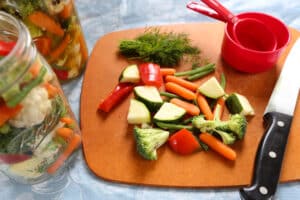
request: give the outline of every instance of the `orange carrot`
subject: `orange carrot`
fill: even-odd
[[[164,76],[170,75],[174,75],[176,71],[174,68],[160,68],[161,75]]]
[[[196,98],[196,94],[189,90],[175,83],[171,82],[167,82],[165,85],[165,89],[170,92],[178,95],[179,96],[184,98],[185,99],[190,100],[194,100]]]
[[[47,90],[49,98],[53,98],[54,97],[59,93],[59,89],[50,83],[49,82],[45,82],[43,85],[43,87]]]
[[[214,108],[213,113],[215,119],[221,119],[222,115],[224,111],[225,105],[225,99],[223,96],[219,98],[218,99]]]
[[[20,112],[23,107],[21,104],[19,104],[16,106],[12,108],[5,106],[7,105],[2,104],[1,106],[0,104],[0,126],[1,126],[7,121],[15,116]]]
[[[71,39],[69,34],[67,34],[58,46],[51,52],[50,53],[49,58],[50,56],[49,61],[49,62],[53,62],[55,60],[64,52],[68,45]]]
[[[81,136],[77,134],[74,134],[74,135],[69,142],[68,145],[62,153],[57,159],[50,167],[48,167],[47,171],[49,174],[53,174],[62,166],[65,161],[72,153],[81,143]]]
[[[208,133],[202,133],[199,135],[199,139],[202,141],[215,151],[224,157],[230,160],[234,161],[236,158],[236,152],[228,146],[223,143],[219,140],[210,134]]]
[[[65,139],[64,140],[68,141],[73,137],[74,131],[72,129],[65,127],[60,127],[62,128],[58,128],[56,131],[56,134],[61,137]]]
[[[206,119],[211,120],[215,119],[214,118],[213,114],[209,105],[206,99],[202,94],[198,93],[197,96],[197,101],[198,105],[206,118]]]
[[[43,29],[45,29],[49,32],[62,37],[64,35],[64,31],[58,23],[53,19],[46,14],[40,11],[36,11],[32,13],[27,18],[35,25]]]
[[[68,125],[72,125],[74,122],[74,120],[72,118],[68,117],[62,117],[61,116],[60,121]]]
[[[173,98],[169,101],[172,103],[186,110],[187,113],[193,116],[196,116],[200,114],[200,110],[197,106],[193,104],[176,98]]]
[[[63,10],[61,11],[59,15],[64,19],[65,19],[69,18],[72,14],[73,8],[73,2],[74,4],[73,0],[71,0],[68,2],[69,3],[65,5]]]
[[[165,79],[167,83],[168,82],[172,82],[175,83],[192,91],[196,91],[198,87],[198,85],[194,83],[183,79],[178,77],[168,75],[168,77],[167,75]]]
[[[86,61],[88,58],[88,52],[87,45],[86,45],[83,33],[80,33],[79,35],[80,49],[82,56],[82,62],[86,62]]]
[[[29,71],[31,74],[33,78],[37,77],[39,73],[41,68],[41,64],[39,60],[36,60],[29,69]]]

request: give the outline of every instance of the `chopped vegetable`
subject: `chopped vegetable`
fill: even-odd
[[[220,77],[220,83],[221,87],[225,90],[226,86],[226,78],[223,72]]]
[[[225,105],[225,99],[223,95],[222,97],[218,98],[218,99],[215,105],[213,112],[214,119],[221,119],[222,115],[224,111]]]
[[[166,32],[162,32],[158,29],[148,29],[142,34],[132,40],[122,40],[119,45],[119,50],[121,54],[130,59],[138,59],[147,62],[151,62],[156,63],[162,66],[173,66],[178,65],[183,56],[186,55],[194,57],[198,57],[199,52],[200,52],[198,48],[191,45],[189,40],[187,34],[181,33]]]
[[[65,141],[69,141],[73,136],[74,135],[74,131],[70,128],[65,127],[61,127],[57,129],[56,130],[56,134],[64,139]]]
[[[54,97],[59,93],[59,89],[55,86],[52,84],[48,82],[44,82],[46,83],[43,83],[43,87],[47,90],[49,98],[53,98]]]
[[[194,75],[208,71],[216,69],[215,68],[215,64],[211,63],[209,64],[195,68],[194,69],[180,72],[177,72],[173,75],[178,76],[190,76]]]
[[[208,133],[201,133],[199,136],[200,141],[202,141],[206,144],[212,149],[224,157],[228,159],[233,161],[236,160],[236,152],[232,149],[226,145],[224,144],[216,138],[210,134]]]
[[[0,40],[0,56],[6,56],[14,47],[16,43],[17,42],[11,41],[4,41]]]
[[[167,141],[169,136],[169,132],[167,131],[155,128],[149,128],[143,129],[136,127],[134,127],[134,136],[136,143],[138,153],[144,158],[148,160],[157,160],[157,149],[161,146]]]
[[[30,158],[31,156],[32,155],[20,154],[0,154],[0,162],[3,162],[7,164],[12,164],[21,162],[26,160]]]
[[[212,120],[214,117],[210,107],[206,99],[202,94],[198,93],[197,96],[196,101],[197,99],[197,103],[201,111],[208,120]]]
[[[119,83],[113,90],[106,98],[102,100],[97,109],[106,112],[108,112],[117,105],[123,100],[124,100],[127,95],[133,90],[134,86],[134,85],[127,83]]]
[[[5,104],[1,104],[0,107],[0,127],[4,125],[5,121],[6,122],[10,119],[14,117],[20,112],[23,107],[21,104],[16,105],[16,106],[11,108],[6,106]]]
[[[134,88],[134,92],[136,99],[142,102],[146,105],[149,110],[153,112],[158,110],[161,106],[163,103],[163,101],[161,97],[157,88],[153,86],[137,86],[135,87]]]
[[[151,115],[148,109],[145,105],[145,104],[137,100],[133,99],[131,99],[130,102],[129,109],[127,117],[127,120],[129,124],[137,124],[150,123],[151,121]]]
[[[187,113],[193,116],[196,116],[200,114],[200,108],[193,104],[177,98],[172,98],[170,101],[170,103],[172,103],[186,110]]]
[[[215,77],[212,77],[206,81],[199,86],[198,91],[204,95],[210,98],[216,99],[226,94],[225,93],[224,89],[221,86],[220,84]]]
[[[215,120],[207,120],[202,116],[193,117],[192,124],[202,132],[208,132],[212,133],[214,132],[223,131],[229,134],[233,133],[238,139],[242,139],[244,136],[246,131],[247,123],[246,119],[243,115],[237,114],[233,114],[235,115],[231,115],[229,120],[225,121]]]
[[[165,89],[170,92],[175,94],[187,100],[194,100],[196,98],[196,94],[193,92],[175,83],[171,82],[167,82],[165,85]]]
[[[161,68],[160,71],[162,76],[173,75],[175,74],[176,70],[177,69],[171,68]]]
[[[44,56],[46,56],[50,53],[51,45],[52,41],[50,37],[46,36],[41,36],[33,38],[33,42],[35,43],[36,47],[40,53]]]
[[[196,73],[198,74],[191,75],[187,77],[187,80],[192,81],[199,79],[211,73],[216,69],[213,68],[202,72]]]
[[[178,130],[182,129],[193,130],[193,126],[192,126],[181,124],[180,124],[161,122],[158,121],[154,123],[160,128],[168,130]]]
[[[174,104],[168,102],[164,102],[162,106],[160,108],[155,114],[153,118],[153,120],[157,122],[157,121],[164,122],[177,122],[181,120],[184,116],[186,113],[186,111],[182,108]]]
[[[228,96],[226,100],[226,104],[229,110],[229,112],[233,114],[238,113],[246,116],[248,115],[253,116],[251,115],[255,115],[254,109],[253,108],[246,97],[242,95],[237,93],[233,93]]]
[[[181,98],[179,96],[172,93],[161,91],[159,92],[161,96],[163,96],[171,98]]]
[[[138,83],[140,80],[140,73],[137,65],[133,64],[135,65],[130,65],[124,68],[119,77],[119,82],[125,82],[134,83]]]
[[[154,86],[158,88],[161,87],[161,86],[163,82],[162,76],[160,72],[160,66],[156,64],[152,63],[143,63],[139,65],[139,70],[142,83],[149,86]]]
[[[198,85],[194,83],[183,79],[175,76],[174,76],[169,75],[165,77],[165,81],[168,82],[172,82],[177,84],[192,91],[196,91],[198,89]]]
[[[67,34],[61,42],[54,50],[49,53],[49,58],[48,60],[50,63],[58,59],[60,55],[64,54],[63,53],[66,49],[71,40],[71,38],[69,34]]]
[[[198,141],[194,135],[193,134],[193,133],[185,129],[181,129],[175,133],[169,138],[168,143],[172,150],[176,152],[177,153],[184,155],[190,154],[200,149],[200,145]]]
[[[73,8],[74,0],[71,0],[67,1],[67,4],[65,4],[63,9],[59,14],[59,16],[63,18],[64,19],[66,19],[72,16],[73,10]]]
[[[68,125],[73,125],[74,121],[72,118],[68,117],[62,117],[61,116],[60,121]]]

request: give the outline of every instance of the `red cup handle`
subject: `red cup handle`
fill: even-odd
[[[195,2],[191,2],[189,3],[188,3],[186,7],[196,12],[200,13],[204,15],[215,19],[218,20],[225,22],[227,21],[215,11],[204,4],[205,3],[199,2],[201,3]]]
[[[209,7],[214,10],[221,16],[227,21],[225,22],[235,23],[235,22],[237,19],[237,17],[226,8],[220,3],[216,0],[200,0],[204,3]]]

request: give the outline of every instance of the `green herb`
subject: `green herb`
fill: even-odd
[[[132,40],[122,40],[119,45],[119,52],[123,55],[129,59],[138,59],[147,62],[153,62],[158,64],[162,66],[174,66],[179,64],[179,63],[185,55],[194,58],[198,58],[200,51],[197,47],[192,46],[187,34],[183,33],[162,32],[158,29],[149,28],[144,33]]]

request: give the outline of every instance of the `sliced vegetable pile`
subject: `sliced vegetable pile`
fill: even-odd
[[[134,136],[136,143],[138,153],[144,158],[150,160],[157,160],[157,149],[164,144],[168,142],[170,148],[175,152],[182,155],[187,155],[198,151],[202,149],[206,150],[210,148],[224,157],[230,160],[236,160],[236,152],[229,146],[238,140],[242,140],[246,132],[247,124],[246,115],[254,115],[254,111],[246,97],[241,94],[236,93],[228,94],[225,91],[225,77],[222,73],[220,82],[213,76],[200,84],[200,85],[190,80],[196,80],[211,73],[215,70],[215,64],[210,64],[185,71],[178,72],[173,68],[160,68],[159,64],[149,63],[144,63],[137,65],[132,65],[125,67],[120,76],[118,84],[108,97],[102,100],[99,105],[98,109],[103,112],[109,112],[128,96],[132,91],[134,94],[134,98],[130,99],[130,104],[128,109],[127,120],[129,124],[134,124]],[[229,119],[223,121],[222,116],[226,106],[230,114]]]

